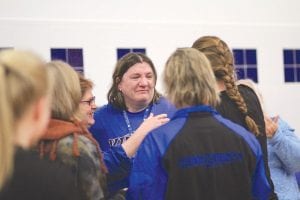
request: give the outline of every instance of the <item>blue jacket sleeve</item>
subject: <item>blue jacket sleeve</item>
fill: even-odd
[[[134,161],[133,169],[132,169],[130,177],[130,184],[129,189],[127,193],[126,200],[137,200],[141,199],[146,200],[162,200],[164,196],[166,185],[167,176],[161,166],[160,160],[159,151],[153,140],[149,134],[148,136],[138,151]]]
[[[108,183],[108,187],[110,191],[115,191],[121,189],[125,187],[128,187],[128,184],[126,180],[129,175],[130,172],[132,167],[132,159],[128,157],[127,156],[124,150],[120,144],[119,146],[113,147],[107,151],[103,152],[104,157],[104,161],[109,171],[107,178]]]
[[[298,171],[300,171],[300,139],[295,135],[294,131],[286,122],[279,118],[278,125],[278,129],[274,135],[271,139],[268,139],[268,144],[272,146],[272,148],[278,157],[281,161],[282,164],[286,170],[289,174],[293,174]]]
[[[271,188],[269,184],[265,174],[264,162],[261,152],[257,157],[256,169],[254,174],[252,178],[252,193],[254,197],[255,200],[267,200],[271,191]]]

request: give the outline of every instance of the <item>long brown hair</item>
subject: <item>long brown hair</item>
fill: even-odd
[[[240,93],[236,84],[236,75],[234,65],[234,60],[233,55],[228,46],[224,41],[219,38],[215,36],[205,36],[198,39],[193,43],[192,47],[204,53],[210,61],[215,75],[218,80],[222,80],[224,83],[226,88],[226,92],[230,99],[237,105],[238,109],[242,112],[245,117],[245,121],[249,130],[256,135],[260,135],[259,130],[257,125],[253,119],[248,115],[248,109],[244,99]]]
[[[157,74],[153,63],[150,58],[145,55],[146,54],[138,53],[128,53],[119,60],[116,65],[113,73],[112,80],[112,85],[109,90],[107,96],[108,102],[118,109],[125,110],[127,109],[124,99],[121,92],[118,90],[118,86],[122,79],[123,75],[127,72],[129,68],[138,63],[146,62],[151,67],[155,77],[155,84],[157,80]],[[156,91],[158,90],[154,89],[154,93],[152,101],[153,103],[157,102],[160,96],[162,96]]]

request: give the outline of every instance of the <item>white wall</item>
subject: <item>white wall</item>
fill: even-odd
[[[257,55],[259,83],[264,96],[268,110],[272,113],[279,114],[300,132],[300,127],[298,116],[300,109],[297,104],[300,99],[300,83],[284,83],[282,48],[295,48],[300,49],[300,3],[296,0],[252,0],[247,1],[237,0],[217,0],[203,1],[199,0],[169,1],[115,0],[87,0],[83,1],[75,0],[51,0],[46,1],[36,0],[0,0],[0,47],[10,47],[30,49],[40,53],[45,59],[50,60],[50,47],[64,47],[69,48],[76,47],[84,49],[84,62],[86,75],[96,83],[95,93],[99,105],[106,103],[106,93],[111,82],[111,74],[116,61],[116,48],[123,47],[141,47],[147,49],[147,53],[156,66],[160,75],[165,62],[169,55],[178,47],[188,47],[199,37],[205,35],[216,35],[222,38],[233,48],[257,48]],[[162,91],[161,77],[158,78],[158,89]]]

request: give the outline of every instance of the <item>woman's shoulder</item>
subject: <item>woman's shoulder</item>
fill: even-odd
[[[244,98],[247,98],[258,99],[256,94],[254,90],[251,88],[245,85],[241,85],[243,84],[239,85],[238,86],[239,91]]]
[[[106,104],[104,105],[100,106],[102,107],[97,108],[94,114],[94,117],[97,118],[102,117],[106,117],[108,115],[113,115],[121,113],[121,111],[113,106],[112,104]]]
[[[161,96],[157,102],[153,104],[153,109],[154,111],[158,111],[158,113],[162,113],[166,112],[168,114],[173,114],[175,113],[177,109],[176,109],[175,105],[172,104],[169,100],[162,96]]]
[[[79,152],[80,153],[84,153],[98,150],[96,145],[92,140],[92,139],[84,135],[76,135],[76,136],[72,134],[72,135],[67,136],[59,140],[57,147],[57,152],[61,154],[65,154],[67,157],[68,155],[73,157],[74,152],[74,148],[77,148]]]

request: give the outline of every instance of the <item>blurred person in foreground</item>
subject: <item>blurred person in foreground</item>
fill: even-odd
[[[40,57],[33,53],[28,51],[12,50],[5,50],[0,52],[0,164],[0,200],[17,200],[21,199],[40,200],[69,200],[81,199],[78,189],[74,183],[74,179],[70,171],[63,166],[39,159],[38,154],[30,150],[44,134],[48,124],[50,115],[51,95],[51,90],[53,82],[47,71],[44,61]]]

